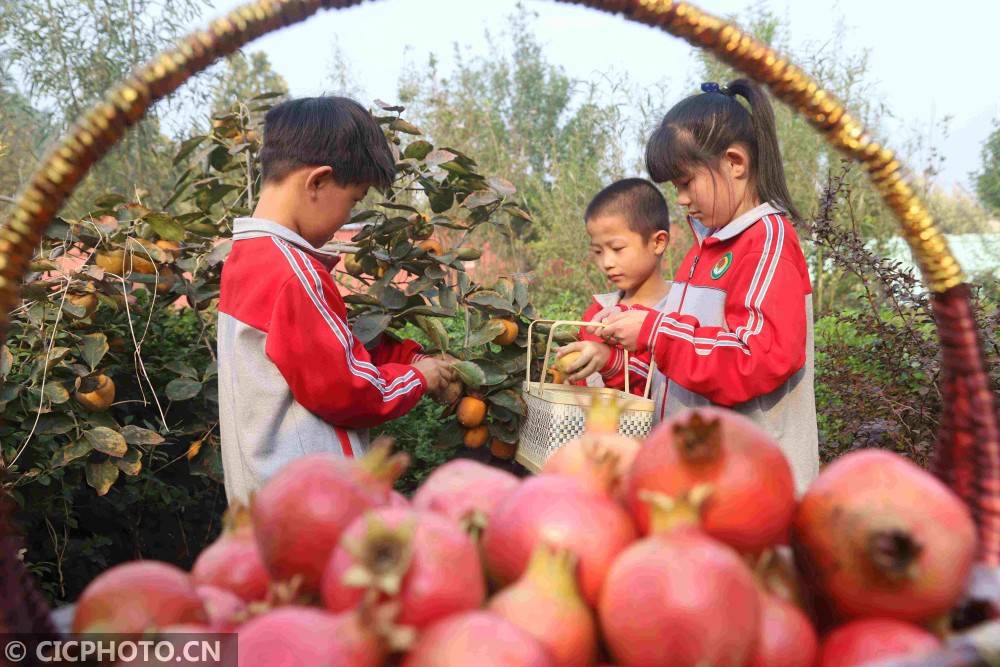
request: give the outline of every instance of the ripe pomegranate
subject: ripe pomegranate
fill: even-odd
[[[970,571],[976,548],[976,529],[964,503],[934,477],[902,457],[883,450],[871,449],[852,452],[829,464],[802,498],[793,523],[795,546],[807,576],[834,614],[844,618],[883,616],[918,623],[945,613],[958,601]]]
[[[775,596],[761,591],[761,608],[762,614],[756,651],[748,667],[813,667],[818,651],[818,641],[815,630],[809,620],[799,608]]]
[[[246,611],[246,604],[244,600],[229,590],[210,585],[196,586],[196,592],[203,602],[209,625],[220,632],[229,632],[239,625],[242,617]]]
[[[549,652],[556,667],[589,667],[595,663],[597,654],[597,634],[594,616],[580,595],[576,579],[577,558],[566,549],[554,549],[542,542],[536,546],[527,569],[519,581],[494,595],[487,608],[535,637]]]
[[[635,527],[627,513],[607,495],[589,492],[574,479],[566,476],[544,474],[526,480],[502,500],[495,510],[484,535],[482,543],[487,569],[498,583],[507,584],[519,578],[527,567],[534,545],[543,540],[555,547],[564,547],[576,555],[580,562],[578,577],[583,598],[595,606],[607,571],[613,561],[637,536]]]
[[[138,633],[164,626],[183,623],[207,623],[208,619],[203,604],[187,574],[173,565],[156,561],[132,561],[112,567],[96,577],[84,590],[77,602],[72,627],[73,633],[96,632]]]
[[[402,494],[394,490],[390,490],[388,506],[393,507],[410,507],[410,500],[408,499]]]
[[[723,408],[706,407],[683,412],[661,423],[644,443],[637,455],[630,474],[628,500],[630,510],[642,530],[648,533],[650,529],[649,509],[639,496],[642,490],[657,492],[680,501],[692,494],[707,493],[707,499],[700,509],[703,529],[711,536],[742,552],[754,553],[784,541],[795,508],[795,491],[791,469],[775,441],[747,418]]]
[[[509,472],[468,459],[455,459],[435,469],[415,492],[412,503],[415,508],[428,510],[441,514],[461,523],[477,535],[485,528],[497,503],[519,485],[519,479]]]
[[[332,551],[339,541],[341,533],[349,523],[366,511],[389,503],[391,486],[408,464],[408,456],[402,453],[390,456],[391,441],[374,442],[371,449],[362,459],[349,459],[323,454],[305,456],[287,465],[265,484],[253,498],[251,506],[255,535],[261,556],[273,579],[288,580],[298,576],[303,592],[316,592]]]
[[[382,508],[359,517],[343,533],[340,544],[332,555],[322,581],[321,592],[324,605],[332,611],[344,611],[357,606],[370,590],[389,596],[399,603],[400,609],[395,621],[398,625],[422,628],[445,616],[479,607],[486,595],[484,578],[475,543],[459,526],[445,517],[429,512],[395,508]]]
[[[680,526],[667,533],[650,536],[635,543],[621,554],[608,572],[598,609],[606,643],[616,661],[625,667],[694,667],[702,665],[741,667],[754,655],[761,616],[760,595],[752,574],[734,550],[708,537],[694,526]]]
[[[366,626],[359,611],[335,615],[315,608],[286,605],[255,618],[240,627],[238,637],[238,667],[298,667],[302,665],[329,665],[357,667],[381,667],[386,656],[386,649],[375,633]]]
[[[640,447],[640,441],[618,434],[592,434],[588,433],[563,445],[550,456],[543,467],[542,472],[550,474],[564,474],[575,478],[585,487],[596,492],[619,494],[626,492],[625,481]]]
[[[553,667],[553,663],[546,651],[533,637],[508,621],[492,613],[480,611],[472,611],[448,617],[433,625],[425,631],[403,661],[402,667],[502,667]]]
[[[898,620],[879,618],[872,618],[854,621],[835,629],[825,638],[820,651],[818,667],[858,667],[877,661],[908,656],[916,656],[934,651],[940,646],[940,641],[933,635],[919,627]]]
[[[191,577],[196,585],[208,585],[228,590],[248,602],[262,600],[266,597],[270,583],[270,577],[259,553],[251,522],[248,508],[233,505],[226,513],[224,530],[220,537],[200,553],[192,568]]]

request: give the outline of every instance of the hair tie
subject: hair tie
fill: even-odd
[[[701,91],[704,93],[720,93],[731,96],[732,94],[727,86],[721,86],[715,82],[705,82],[701,84]]]

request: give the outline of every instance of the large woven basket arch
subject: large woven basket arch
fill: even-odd
[[[787,59],[737,27],[686,3],[663,0],[576,0],[580,4],[654,26],[709,51],[739,71],[767,86],[776,97],[800,112],[833,145],[865,168],[872,183],[896,218],[931,291],[943,356],[944,413],[941,418],[934,464],[936,472],[969,504],[980,530],[980,560],[993,567],[1000,566],[1000,442],[994,398],[989,388],[967,288],[960,268],[924,204],[915,193],[892,151],[878,143],[838,100]],[[0,228],[0,343],[4,340],[11,310],[17,302],[20,283],[43,231],[87,172],[152,105],[219,58],[269,32],[303,20],[323,8],[341,8],[359,4],[364,0],[255,0],[183,39],[177,46],[154,57],[77,120],[46,157],[17,198],[12,212]]]

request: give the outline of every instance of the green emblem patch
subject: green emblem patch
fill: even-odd
[[[718,279],[723,276],[733,263],[733,256],[732,252],[726,252],[711,269],[711,275],[712,279]]]

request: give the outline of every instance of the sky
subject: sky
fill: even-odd
[[[1000,23],[1000,3],[985,3],[980,0],[951,0],[945,4],[923,0],[841,0],[834,2],[778,0],[703,0],[698,6],[717,15],[745,16],[753,7],[766,7],[788,25],[792,51],[823,48],[827,53],[859,54],[868,49],[870,79],[889,116],[884,134],[890,146],[900,148],[906,139],[918,133],[931,139],[946,159],[937,183],[947,189],[957,184],[971,190],[969,173],[979,168],[981,148],[1000,112],[1000,88],[994,71],[996,28]],[[381,0],[344,10],[324,11],[303,23],[266,36],[247,46],[246,51],[265,51],[276,71],[285,78],[294,96],[329,92],[328,72],[336,44],[350,66],[351,76],[372,102],[374,97],[393,102],[401,75],[413,64],[423,65],[433,53],[445,73],[453,67],[456,42],[467,52],[486,56],[498,45],[483,38],[487,28],[493,35],[502,31],[518,0]],[[572,78],[588,81],[624,71],[632,81],[679,99],[689,93],[695,72],[695,48],[660,31],[591,9],[542,0],[524,0],[525,7],[537,15],[533,26],[549,61],[564,68]],[[236,0],[216,0],[201,22],[242,4]],[[839,38],[833,28],[840,22],[846,28]]]

